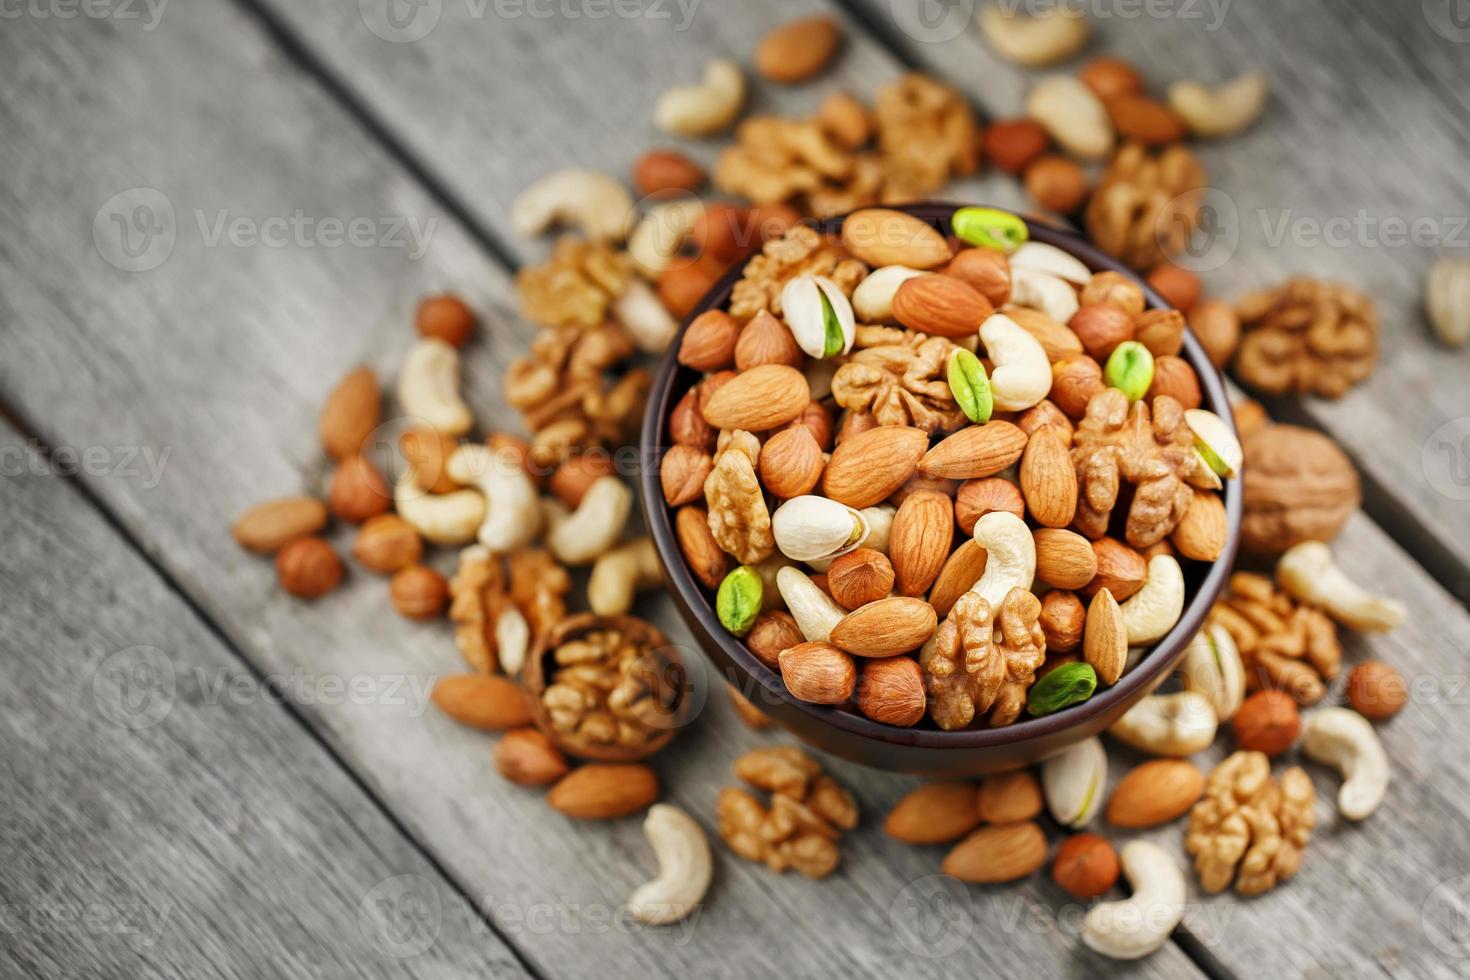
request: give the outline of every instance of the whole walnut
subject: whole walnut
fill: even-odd
[[[1361,503],[1360,479],[1348,458],[1330,438],[1313,430],[1290,425],[1272,424],[1251,435],[1244,442],[1242,542],[1248,551],[1263,555],[1276,555],[1301,542],[1311,540],[1330,542]]]

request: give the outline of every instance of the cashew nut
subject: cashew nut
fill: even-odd
[[[1114,128],[1103,104],[1096,94],[1077,78],[1065,75],[1056,75],[1043,80],[1032,89],[1025,102],[1026,114],[1044,128],[1053,139],[1068,153],[1086,160],[1099,160],[1109,156],[1113,149],[1115,140]]]
[[[868,526],[868,536],[862,546],[888,555],[893,522],[896,514],[896,508],[890,505],[876,505],[860,510],[861,514]]]
[[[1201,695],[1209,701],[1219,721],[1224,722],[1233,717],[1243,701],[1245,684],[1244,669],[1238,649],[1231,635],[1220,625],[1209,625],[1200,631],[1187,647],[1179,668],[1184,689]]]
[[[989,602],[992,610],[999,610],[1007,594],[1016,587],[1029,589],[1035,576],[1036,558],[1034,536],[1024,520],[1007,511],[992,511],[982,516],[976,523],[973,534],[974,540],[988,553],[984,573],[971,589]]]
[[[584,565],[590,563],[613,547],[623,533],[633,502],[631,489],[617,476],[601,476],[589,486],[575,512],[567,514],[564,508],[547,508],[551,527],[545,539],[557,560],[567,565]]]
[[[834,359],[816,359],[808,358],[802,372],[807,380],[812,400],[823,400],[831,396],[831,387],[833,379],[840,365]]]
[[[1441,341],[1449,347],[1461,347],[1470,339],[1470,259],[1457,259],[1445,258],[1436,263],[1426,278],[1426,309],[1432,325]]]
[[[664,270],[689,236],[695,223],[704,211],[704,203],[696,197],[690,196],[652,206],[628,237],[627,252],[638,271],[650,279],[656,279]]]
[[[398,376],[397,393],[401,407],[407,415],[416,417],[445,435],[457,436],[468,432],[473,426],[473,416],[459,394],[460,372],[460,357],[457,348],[438,338],[426,338],[418,341],[410,351]]]
[[[746,81],[737,63],[727,59],[715,59],[706,63],[702,83],[669,89],[659,98],[655,110],[655,123],[660,129],[673,134],[697,137],[716,134],[728,128],[738,116],[745,101]]]
[[[644,537],[615,548],[598,557],[593,565],[587,588],[588,602],[593,612],[604,616],[625,614],[630,610],[636,593],[654,588],[662,582],[662,569],[651,538]]]
[[[1170,107],[1183,119],[1193,134],[1207,138],[1230,136],[1244,130],[1257,118],[1264,108],[1269,94],[1267,79],[1259,73],[1249,73],[1212,89],[1195,82],[1176,82],[1169,87],[1167,95]]]
[[[1052,274],[1033,269],[1012,269],[1012,289],[1010,300],[1012,304],[1036,309],[1057,323],[1067,325],[1080,306],[1076,290],[1064,280]]]
[[[1079,286],[1087,286],[1094,274],[1081,260],[1057,247],[1043,242],[1028,241],[1020,246],[1009,258],[1011,269],[1023,268],[1052,275]]]
[[[996,4],[986,8],[979,17],[980,28],[987,42],[1004,58],[1020,65],[1033,68],[1051,65],[1070,58],[1086,44],[1090,31],[1088,23],[1080,12],[1059,7],[1031,16],[1012,6]]]
[[[519,609],[508,603],[496,618],[493,631],[496,644],[496,656],[503,672],[512,677],[519,675],[528,654],[531,640],[531,633],[529,624]]]
[[[633,918],[648,925],[665,925],[683,919],[698,907],[710,884],[712,873],[711,854],[705,833],[698,823],[681,809],[668,804],[657,803],[650,808],[644,823],[644,833],[654,851],[659,867],[659,875],[637,888],[629,898],[628,909]]]
[[[1313,712],[1305,720],[1302,748],[1308,757],[1336,768],[1345,777],[1337,798],[1338,811],[1349,820],[1361,820],[1372,814],[1384,799],[1389,778],[1389,767],[1387,757],[1372,725],[1363,716],[1348,708],[1326,707]]]
[[[990,377],[990,385],[995,408],[1006,411],[1022,411],[1035,405],[1047,397],[1053,381],[1050,363],[1044,347],[1035,337],[1004,314],[994,314],[985,320],[979,331],[980,339],[993,365]]]
[[[1120,851],[1120,863],[1133,891],[1129,899],[1098,904],[1089,911],[1083,922],[1083,938],[1086,945],[1103,955],[1122,960],[1138,959],[1159,949],[1182,919],[1185,908],[1186,887],[1183,873],[1173,858],[1159,845],[1143,840],[1133,840]]]
[[[590,239],[621,241],[626,237],[634,216],[634,205],[631,197],[621,183],[609,175],[594,170],[566,169],[545,175],[521,192],[512,203],[509,214],[513,229],[520,235],[532,237],[558,224],[576,228]]]
[[[612,315],[627,331],[639,348],[645,352],[658,354],[665,351],[677,332],[678,324],[650,287],[640,280],[630,280],[622,295],[613,300],[610,306]]]
[[[892,301],[899,287],[904,281],[928,274],[920,270],[898,265],[889,265],[875,270],[862,280],[852,294],[852,307],[863,323],[877,324],[893,320]]]
[[[1301,602],[1321,607],[1335,619],[1352,629],[1365,632],[1391,631],[1402,623],[1406,615],[1406,607],[1400,601],[1372,595],[1350,579],[1334,562],[1330,548],[1324,542],[1302,542],[1287,551],[1280,559],[1276,572],[1278,582],[1288,593]]]
[[[478,542],[494,553],[504,554],[530,543],[541,530],[542,518],[536,489],[518,458],[507,450],[496,451],[483,444],[462,444],[450,455],[445,465],[445,473],[457,483],[478,488],[484,496],[487,512],[477,532]]]
[[[832,629],[848,613],[840,607],[806,575],[794,566],[786,566],[777,571],[777,585],[786,606],[806,640],[812,642],[829,642]]]
[[[1159,554],[1150,559],[1147,569],[1147,578],[1139,591],[1120,605],[1130,646],[1146,646],[1164,637],[1178,621],[1183,611],[1186,590],[1182,569],[1177,559],[1169,555]]]
[[[1212,744],[1217,730],[1217,716],[1208,699],[1198,693],[1185,691],[1172,694],[1145,696],[1108,729],[1109,733],[1123,743],[1157,756],[1185,757],[1203,750]]]
[[[440,495],[425,493],[416,483],[412,469],[401,476],[395,485],[394,500],[396,512],[431,543],[446,546],[458,546],[472,541],[485,517],[486,503],[484,496],[477,490],[467,488]]]
[[[1095,735],[1071,746],[1041,763],[1041,777],[1043,793],[1052,816],[1061,825],[1075,829],[1086,826],[1100,809],[1107,772],[1107,756],[1101,741]]]

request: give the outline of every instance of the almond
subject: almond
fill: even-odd
[[[1083,643],[1084,660],[1094,668],[1100,683],[1110,685],[1116,682],[1125,668],[1128,654],[1127,630],[1120,607],[1110,591],[1104,587],[1093,597],[1088,608]]]
[[[676,533],[684,556],[691,570],[699,581],[709,589],[717,589],[728,570],[728,557],[716,541],[709,527],[707,511],[701,507],[689,505],[677,510],[675,518]]]
[[[844,221],[841,235],[843,244],[854,257],[874,268],[890,265],[900,265],[923,270],[935,269],[949,262],[952,256],[951,248],[943,235],[928,223],[904,212],[880,208],[870,208],[853,212]]]
[[[804,356],[789,329],[779,319],[763,309],[740,331],[734,350],[734,360],[737,370],[743,371],[765,364],[783,364],[796,368],[801,368]]]
[[[1032,119],[1000,120],[986,128],[983,139],[985,156],[994,162],[1001,170],[1014,175],[1020,174],[1032,161],[1045,152],[1050,142],[1045,130]]]
[[[355,455],[343,458],[332,478],[329,489],[329,501],[333,513],[342,520],[356,524],[387,512],[392,507],[392,494],[385,479],[365,457]]]
[[[1079,71],[1079,79],[1101,99],[1106,100],[1120,96],[1135,95],[1143,90],[1144,82],[1138,70],[1125,60],[1114,57],[1105,56],[1094,59]]]
[[[1045,399],[1018,415],[1015,421],[1018,427],[1029,437],[1045,425],[1054,427],[1066,446],[1070,449],[1073,443],[1075,430],[1072,422],[1053,402]]]
[[[1042,867],[1046,860],[1047,850],[1045,835],[1035,823],[1027,822],[986,826],[974,831],[944,857],[941,867],[942,872],[967,883],[1002,883],[1025,877]]]
[[[645,765],[632,764],[588,763],[577,768],[558,781],[548,794],[547,801],[553,808],[570,817],[589,820],[611,819],[631,814],[651,806],[659,797],[659,784],[656,774]]]
[[[1033,533],[1036,550],[1036,575],[1039,581],[1054,588],[1068,590],[1080,589],[1093,580],[1097,571],[1097,558],[1090,541],[1075,532],[1057,528],[1041,528]]]
[[[365,443],[380,421],[380,394],[378,382],[372,369],[364,366],[354,370],[341,379],[329,394],[319,417],[319,437],[324,450],[334,458],[339,459],[360,453]]]
[[[488,731],[502,731],[529,725],[532,717],[529,703],[520,685],[504,676],[480,674],[462,674],[442,676],[434,685],[431,696],[433,703],[450,718],[462,724]]]
[[[1004,254],[996,250],[981,248],[967,248],[957,252],[943,271],[945,275],[965,282],[984,297],[995,308],[1007,303],[1012,287],[1009,261]],[[1014,317],[1015,311],[1007,311]]]
[[[1005,314],[1041,344],[1050,362],[1055,362],[1084,353],[1082,341],[1072,329],[1059,323],[1040,311],[1025,307],[1011,307]]]
[[[701,450],[687,445],[675,444],[666,453],[660,467],[660,478],[663,494],[668,507],[678,507],[703,498],[705,480],[713,469],[713,457]]]
[[[978,810],[981,818],[985,823],[1002,824],[1030,820],[1038,816],[1043,809],[1043,799],[1040,784],[1031,770],[1022,770],[994,775],[986,778],[981,784],[978,795]]]
[[[947,616],[950,610],[959,597],[971,589],[982,576],[987,562],[987,552],[971,538],[964,542],[946,561],[930,592],[930,601],[939,617]]]
[[[992,304],[980,293],[965,282],[949,276],[920,276],[903,281],[892,299],[893,316],[906,328],[931,335],[956,338],[975,335],[984,321],[995,312]]]
[[[867,661],[864,666],[858,688],[856,702],[859,709],[865,716],[880,723],[903,727],[912,727],[924,718],[927,705],[924,672],[912,657],[896,656],[888,658]]]
[[[1051,426],[1043,426],[1029,437],[1022,458],[1019,474],[1020,488],[1031,515],[1037,523],[1050,528],[1064,528],[1072,522],[1078,501],[1078,483],[1076,470],[1062,435]]]
[[[510,730],[496,742],[493,754],[496,769],[503,777],[516,784],[526,786],[541,786],[550,784],[563,777],[569,770],[567,760],[546,735],[533,727]]]
[[[891,526],[889,552],[896,575],[898,593],[905,596],[920,596],[927,592],[937,577],[950,553],[954,529],[954,506],[949,496],[933,490],[923,490],[909,494],[898,508]]]
[[[236,521],[232,529],[232,535],[237,543],[248,550],[264,554],[273,553],[291,540],[315,534],[326,525],[328,518],[327,508],[322,502],[313,498],[301,496],[276,499],[252,506]]]
[[[766,364],[740,373],[712,392],[704,403],[702,413],[705,420],[716,429],[743,429],[754,433],[779,427],[800,416],[812,398],[806,378],[800,371],[783,364]]]
[[[896,804],[885,820],[884,831],[893,838],[907,844],[920,845],[945,843],[957,839],[974,829],[980,823],[975,786],[967,783],[936,782],[923,785],[909,792]]]
[[[833,452],[824,472],[821,483],[824,495],[854,508],[873,506],[893,494],[913,475],[928,444],[928,435],[921,429],[903,426],[878,426],[843,439]]]
[[[1185,136],[1185,126],[1182,119],[1166,105],[1141,95],[1125,94],[1105,100],[1105,107],[1119,134],[1127,139],[1150,145],[1160,145],[1177,142]]]
[[[759,470],[761,481],[767,491],[780,498],[788,499],[809,493],[816,485],[822,473],[824,462],[822,450],[809,429],[803,425],[784,429],[772,436],[762,447],[759,457]]]
[[[632,172],[633,183],[642,195],[653,195],[662,192],[682,190],[692,192],[700,188],[705,176],[703,169],[698,163],[678,151],[666,149],[654,149],[646,152],[635,161]]]
[[[806,427],[824,453],[832,450],[834,431],[832,416],[830,410],[819,401],[813,400],[808,405],[801,416],[789,423],[789,427]]]
[[[702,372],[718,371],[731,365],[740,328],[734,319],[726,311],[713,309],[703,312],[690,323],[682,338],[677,359],[679,363]]]
[[[1170,539],[1180,555],[1186,558],[1201,561],[1214,561],[1220,558],[1227,542],[1228,524],[1224,503],[1217,493],[1195,489],[1191,504]]]
[[[928,451],[919,462],[919,470],[927,475],[959,479],[968,479],[992,476],[1012,465],[1020,459],[1028,441],[1026,435],[1017,426],[1002,420],[994,420],[986,424],[969,426],[948,437]]]
[[[806,642],[782,650],[778,657],[780,673],[789,692],[799,700],[816,704],[844,704],[851,698],[856,685],[857,672],[855,663],[849,655],[830,643]]]
[[[1151,827],[1171,821],[1184,815],[1201,796],[1204,786],[1204,775],[1195,765],[1185,760],[1154,759],[1137,766],[1126,775],[1115,788],[1108,802],[1106,814],[1108,822],[1116,826],[1131,829]]]
[[[894,569],[888,557],[871,548],[859,548],[832,561],[827,574],[828,587],[833,600],[846,609],[852,610],[884,598],[892,589],[895,577]]]
[[[1091,833],[1081,833],[1066,839],[1057,850],[1052,866],[1052,878],[1057,885],[1076,898],[1085,900],[1103,895],[1115,884],[1120,872],[1119,859],[1113,847],[1106,839]]]
[[[279,583],[286,592],[303,599],[316,599],[332,591],[341,581],[343,569],[340,559],[329,543],[319,537],[298,537],[284,544],[276,553],[276,566]]]
[[[1020,490],[1016,485],[1002,477],[987,477],[966,481],[958,487],[955,498],[955,516],[960,529],[967,535],[971,535],[979,518],[993,511],[1003,511],[1024,519],[1025,505]]]
[[[937,628],[937,618],[934,608],[922,599],[907,597],[891,597],[867,604],[848,614],[831,629],[831,643],[845,651],[864,657],[887,657],[917,649],[932,637]]]
[[[761,39],[755,51],[754,62],[757,72],[769,81],[786,84],[793,84],[808,80],[820,73],[828,64],[837,50],[840,38],[838,24],[832,17],[814,16],[789,22],[770,31]]]
[[[1137,551],[1115,538],[1105,537],[1091,543],[1097,562],[1097,576],[1080,591],[1089,597],[1106,587],[1115,599],[1120,602],[1132,596],[1142,587],[1147,575],[1147,564],[1145,558]]]

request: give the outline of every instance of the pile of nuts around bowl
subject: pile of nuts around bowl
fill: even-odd
[[[1186,602],[1186,562],[1215,562],[1228,540],[1221,482],[1236,475],[1242,451],[1230,425],[1202,407],[1197,374],[1180,355],[1185,324],[1177,310],[1146,309],[1142,288],[1118,273],[1097,273],[1055,246],[1029,241],[1025,222],[1002,210],[963,207],[952,216],[958,246],[928,223],[901,211],[871,208],[850,214],[835,237],[803,225],[768,243],[735,287],[728,309],[703,312],[686,330],[677,357],[703,374],[671,411],[660,480],[693,576],[715,593],[717,617],[804,702],[855,707],[873,721],[896,726],[997,727],[1078,704],[1117,680],[1176,625]]]

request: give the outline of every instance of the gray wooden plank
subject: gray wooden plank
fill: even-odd
[[[3,62],[46,100],[29,100],[15,84],[0,97],[1,163],[8,175],[0,208],[14,234],[0,249],[0,391],[47,443],[61,448],[120,447],[81,473],[88,486],[261,671],[372,677],[405,672],[424,678],[460,669],[446,629],[409,625],[390,613],[382,586],[354,574],[343,591],[310,607],[283,598],[267,563],[240,554],[227,535],[229,523],[245,506],[265,497],[322,485],[314,419],[325,390],[347,366],[363,360],[389,373],[409,341],[411,305],[426,291],[453,286],[485,313],[487,335],[467,356],[468,396],[488,425],[497,418],[499,372],[526,340],[503,272],[319,91],[283,62],[257,25],[222,1],[177,8],[147,37],[97,22],[15,23],[1,39]],[[932,881],[940,856],[884,842],[877,817],[906,788],[903,780],[838,766],[871,816],[848,845],[844,871],[828,882],[782,878],[723,854],[708,906],[691,922],[666,930],[633,929],[611,917],[651,868],[637,820],[581,827],[549,813],[538,794],[509,787],[489,770],[488,739],[405,703],[333,704],[298,696],[297,707],[539,972],[553,975],[943,974],[965,969],[1091,976],[1105,966],[1063,934],[1035,887],[964,895],[974,906],[963,946],[944,957],[917,955],[892,937],[908,885]],[[401,249],[210,244],[194,212],[212,222],[220,210],[258,222],[299,209],[315,219],[393,216],[439,221],[427,252],[415,262]],[[708,821],[732,759],[754,742],[717,694],[696,725],[656,763],[673,799]],[[171,255],[153,269],[131,273],[110,265],[92,243],[93,218],[114,193],[142,185],[166,195],[179,219]],[[1193,975],[1192,966],[1172,947],[1131,971],[1143,976]],[[119,457],[130,446],[165,461],[156,478],[124,468]],[[667,604],[648,611],[687,644]],[[85,83],[80,65],[118,83],[101,91]],[[131,198],[121,217],[150,225]]]
[[[0,570],[6,654],[0,662],[0,769],[5,787],[5,818],[0,824],[1,972],[11,976],[426,977],[527,976],[509,949],[324,749],[78,492],[39,461],[25,460],[18,432],[0,422],[0,441],[7,463],[0,478],[0,534],[7,544]],[[312,677],[314,689],[329,693],[342,676]]]

